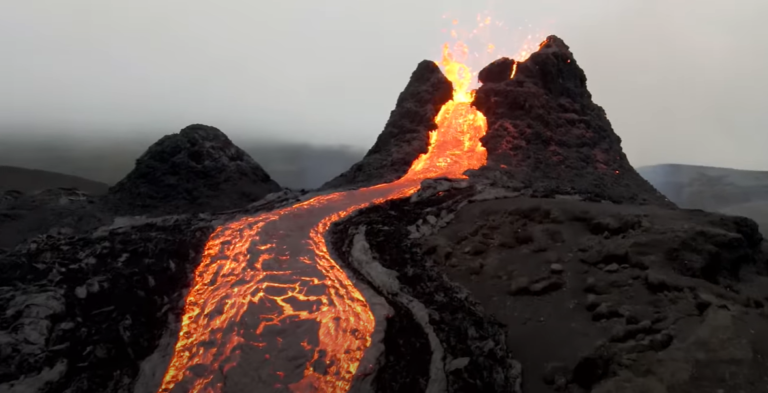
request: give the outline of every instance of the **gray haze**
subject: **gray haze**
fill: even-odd
[[[191,122],[218,126],[238,144],[283,141],[368,148],[377,137],[416,64],[423,59],[439,60],[441,45],[447,41],[445,13],[464,22],[484,10],[508,26],[527,26],[563,37],[586,72],[595,101],[605,108],[634,166],[666,162],[687,163],[753,169],[768,169],[768,136],[764,94],[768,89],[768,25],[763,24],[768,7],[766,0],[702,1],[626,0],[572,0],[479,2],[434,0],[232,1],[167,0],[163,1],[44,0],[4,1],[0,5],[0,87],[0,145],[22,134],[26,140],[56,142],[60,139],[86,135],[92,144],[114,143],[114,148],[133,143],[144,147],[160,135],[175,132]],[[496,45],[514,49],[520,38],[512,35],[492,37]]]

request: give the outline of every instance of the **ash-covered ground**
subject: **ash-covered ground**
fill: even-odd
[[[604,392],[641,392],[764,391],[768,386],[768,314],[764,305],[768,302],[767,262],[762,237],[751,220],[709,213],[627,205],[606,205],[566,199],[505,198],[471,203],[458,210],[450,224],[427,236],[420,236],[413,242],[451,281],[460,284],[495,318],[504,325],[507,347],[523,367],[523,392],[583,391]]]
[[[461,180],[429,179],[415,195],[362,209],[334,225],[326,235],[331,253],[345,272],[384,302],[379,309],[388,311],[371,348],[375,349],[349,390],[356,392],[768,392],[768,247],[753,220],[678,208],[634,172],[603,110],[591,100],[584,74],[564,41],[551,36],[525,63],[501,58],[483,70],[475,104],[488,118],[488,132],[482,141],[488,153],[488,164]],[[0,392],[155,392],[172,355],[187,293],[211,232],[229,221],[295,204],[310,197],[282,190],[257,163],[214,127],[194,125],[155,144],[137,163],[135,170],[103,197],[90,197],[73,190],[56,190],[33,197],[9,191],[2,196],[0,230],[14,235],[0,256]],[[324,190],[347,189],[398,179],[425,149],[436,111],[449,98],[450,86],[433,62],[420,63],[375,146],[361,162],[325,186]],[[249,386],[224,386],[222,391],[236,391]],[[40,216],[57,217],[50,222],[32,218]]]

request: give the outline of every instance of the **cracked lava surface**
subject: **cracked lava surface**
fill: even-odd
[[[479,139],[486,133],[486,118],[471,105],[474,94],[469,88],[472,76],[469,68],[453,55],[446,44],[441,62],[444,72],[454,87],[453,99],[443,106],[436,118],[438,128],[430,133],[429,150],[414,161],[408,173],[400,180],[367,188],[321,195],[292,206],[246,218],[221,226],[210,237],[186,300],[181,329],[171,362],[160,387],[160,392],[345,392],[349,390],[364,352],[370,345],[375,323],[373,315],[364,297],[330,254],[324,236],[331,224],[359,209],[391,199],[406,197],[418,191],[421,180],[438,177],[463,178],[465,170],[478,168],[485,165],[487,154]]]

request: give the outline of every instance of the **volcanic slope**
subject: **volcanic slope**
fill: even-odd
[[[479,301],[477,309],[502,324],[509,353],[523,365],[523,392],[686,392],[719,391],[764,392],[768,387],[768,263],[766,242],[751,219],[676,208],[638,175],[629,164],[601,109],[590,100],[585,78],[567,46],[558,37],[549,37],[526,62],[497,61],[481,74],[484,83],[477,93],[475,104],[486,112],[489,128],[482,141],[488,152],[488,165],[471,174],[469,181],[432,181],[411,199],[391,201],[365,210],[338,225],[333,236],[348,263],[356,261],[355,244],[365,241],[368,258],[395,272],[412,296],[436,311],[429,319],[433,327],[458,324],[440,289],[441,281],[425,278],[445,274],[469,302]],[[473,354],[462,344],[466,336],[440,333],[440,340],[451,352],[445,374],[456,378],[489,358]],[[410,341],[402,346],[417,347],[417,334]]]
[[[488,119],[488,131],[481,141],[488,152],[488,163],[477,175],[505,188],[524,189],[532,196],[579,195],[589,200],[622,203],[674,206],[634,170],[621,148],[621,139],[614,132],[604,110],[593,102],[586,84],[587,79],[567,45],[558,37],[550,36],[541,45],[538,51],[521,63],[507,58],[499,59],[482,70],[478,76],[482,85],[477,91],[474,104]]]
[[[271,193],[280,191],[281,187],[271,178],[255,160],[234,144],[223,132],[213,127],[197,124],[188,126],[176,134],[166,135],[150,147],[136,162],[134,169],[123,179],[110,189],[106,199],[112,208],[122,214],[139,214],[160,215],[220,211],[245,207]]]
[[[393,270],[418,300],[436,310],[432,326],[473,325],[472,318],[446,318],[454,304],[440,304],[455,295],[439,288],[442,280],[425,278],[434,269],[447,275],[448,279],[468,291],[461,298],[479,302],[480,315],[490,315],[503,326],[510,355],[523,365],[522,392],[615,392],[654,391],[665,392],[728,391],[763,392],[768,381],[768,317],[765,306],[768,296],[766,245],[752,220],[697,211],[673,210],[652,206],[613,205],[563,199],[499,198],[456,184],[438,188],[439,192],[415,203],[407,200],[393,201],[367,210],[340,224],[335,239],[353,250],[356,240],[349,236],[363,229],[372,259]],[[451,360],[464,357],[466,368],[490,361],[488,357],[473,355],[462,334],[440,335]],[[458,368],[449,372],[456,378],[468,369]],[[418,346],[406,341],[408,348]]]

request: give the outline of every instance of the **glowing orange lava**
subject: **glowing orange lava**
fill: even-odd
[[[464,55],[463,64],[484,65],[504,56],[513,58],[518,61],[524,61],[539,48],[540,43],[546,38],[546,30],[534,30],[531,24],[526,21],[523,25],[514,28],[497,19],[491,17],[488,11],[477,14],[472,24],[466,27],[461,26],[458,19],[451,19],[448,14],[443,15],[447,25],[441,30],[457,40],[453,49],[454,53]],[[491,41],[492,37],[498,37],[503,36],[509,38],[508,42],[514,43],[517,47],[513,48]],[[485,49],[470,52],[468,47]],[[480,68],[476,68],[472,76],[476,77]],[[515,53],[510,56],[509,53]]]
[[[479,140],[486,132],[486,118],[470,105],[475,92],[469,90],[473,73],[461,61],[467,55],[466,47],[459,43],[452,53],[446,43],[441,64],[454,89],[453,99],[443,106],[436,118],[437,129],[431,132],[428,152],[417,158],[406,175],[397,181],[368,188],[318,196],[293,206],[241,219],[219,227],[210,237],[186,301],[181,328],[174,354],[159,391],[219,392],[226,386],[245,391],[347,392],[352,382],[365,350],[370,346],[375,323],[373,315],[364,297],[330,255],[324,236],[331,224],[359,209],[388,200],[408,196],[417,191],[422,180],[441,176],[461,178],[466,170],[478,168],[485,164],[487,154]]]

